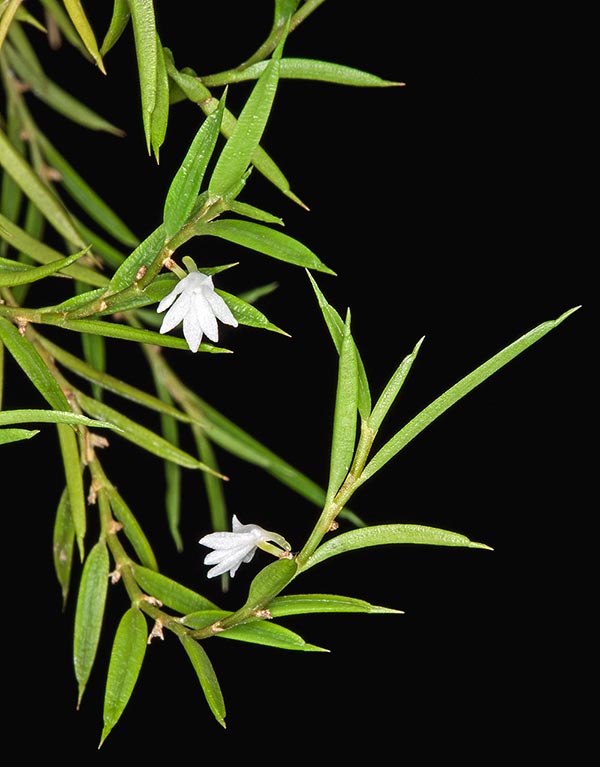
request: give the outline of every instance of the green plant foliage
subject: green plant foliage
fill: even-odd
[[[282,83],[294,79],[362,93],[373,87],[385,95],[404,84],[345,64],[286,53],[292,34],[300,47],[302,24],[325,0],[274,0],[271,27],[257,49],[237,66],[203,75],[181,62],[176,39],[167,41],[160,22],[178,4],[138,0],[113,0],[102,26],[91,2],[46,0],[27,8],[18,0],[0,3],[0,167],[0,405],[0,446],[5,471],[38,441],[53,440],[45,460],[60,481],[60,496],[35,513],[53,520],[51,570],[63,610],[74,608],[73,682],[78,708],[96,670],[106,679],[99,746],[103,745],[134,701],[144,663],[156,639],[174,640],[179,661],[196,676],[212,717],[225,728],[226,710],[217,653],[229,638],[231,651],[271,651],[330,652],[284,624],[286,618],[333,614],[393,615],[403,611],[353,596],[306,591],[304,573],[325,562],[334,571],[339,554],[405,545],[473,549],[487,557],[491,547],[445,528],[403,523],[402,492],[360,516],[351,508],[355,494],[435,420],[569,318],[578,306],[534,327],[484,361],[404,421],[397,403],[418,362],[424,366],[423,337],[397,357],[397,327],[383,328],[370,348],[394,355],[392,373],[374,397],[376,380],[358,348],[360,311],[334,308],[314,277],[334,278],[343,269],[360,269],[370,292],[390,273],[383,254],[321,254],[311,249],[260,192],[265,188],[302,215],[308,211],[269,152]],[[288,341],[292,317],[267,316],[260,303],[277,292],[285,304],[289,288],[276,278],[280,268],[307,290],[309,310],[316,314],[337,372],[331,382],[311,357],[301,368],[307,380],[301,395],[329,404],[329,420],[319,408],[306,427],[327,481],[318,482],[225,414],[233,402],[253,411],[235,353],[239,337]],[[176,167],[153,200],[126,168],[111,168],[111,182],[118,186],[127,176],[147,229],[138,236],[113,205],[110,189],[100,194],[86,169],[57,142],[48,114],[75,125],[91,153],[96,139],[121,140],[124,131],[95,110],[94,88],[75,95],[47,71],[45,47],[61,56],[55,36],[106,84],[111,82],[111,55],[117,46],[130,50],[143,156],[154,167],[172,148]],[[191,529],[198,530],[209,579],[216,575],[225,603],[235,575],[243,593],[233,610],[222,606],[163,567],[162,546],[186,553]],[[377,214],[377,190],[365,188],[359,173],[368,156],[368,138],[348,161],[357,179],[350,189],[327,189],[327,195],[343,197],[354,228]],[[280,483],[283,501],[244,483],[242,509],[230,505],[229,474],[240,463],[255,476]],[[281,426],[293,446],[300,438],[288,414],[298,404],[282,389],[259,417]],[[280,533],[262,529],[257,520],[274,503],[283,528],[299,508],[304,538],[290,545]],[[373,127],[390,153],[397,150],[385,117],[360,103],[360,130]],[[163,489],[142,503],[135,496],[147,479],[134,468],[141,456]],[[192,114],[186,141],[170,145],[174,124]],[[28,522],[35,518],[23,488],[17,488],[18,510]],[[304,103],[305,132],[317,130],[319,114]],[[119,592],[117,619],[110,626],[109,588]],[[268,728],[249,746],[269,755]],[[205,384],[212,384],[223,401],[213,404],[201,393]],[[226,367],[234,387],[222,387],[213,372]],[[251,374],[261,386],[269,373],[259,361]],[[266,276],[246,267],[259,253]],[[104,641],[110,648],[109,662],[98,668]],[[194,3],[186,4],[186,21],[198,19]],[[198,27],[198,50],[211,30]],[[308,676],[312,694],[318,694],[320,679]],[[172,690],[156,699],[177,705]],[[421,286],[400,285],[398,303],[407,292]],[[387,239],[396,242],[400,229],[391,226]],[[290,152],[301,153],[306,146],[289,142]],[[27,399],[27,405],[12,406],[14,395]],[[337,120],[332,133],[340,136],[345,126]],[[281,364],[275,354],[267,361],[274,369]],[[131,457],[110,463],[120,450]],[[372,524],[385,513],[391,521]],[[240,684],[255,682],[248,672]]]

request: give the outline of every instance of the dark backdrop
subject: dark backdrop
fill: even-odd
[[[329,2],[287,41],[286,54],[333,60],[407,83],[402,89],[364,89],[291,81],[282,81],[264,143],[310,211],[295,206],[254,173],[242,198],[283,217],[286,232],[311,247],[338,276],[316,275],[323,292],[342,315],[351,307],[354,333],[376,393],[421,336],[427,336],[407,384],[384,429],[387,437],[455,381],[530,328],[582,303],[580,311],[437,421],[356,495],[351,506],[369,522],[408,522],[443,527],[491,545],[495,551],[393,547],[347,554],[310,571],[295,589],[339,592],[406,611],[400,616],[308,616],[286,623],[330,654],[297,654],[217,640],[209,649],[229,706],[227,732],[213,721],[188,663],[173,637],[152,643],[142,677],[125,714],[98,754],[100,759],[123,755],[218,759],[242,748],[268,759],[361,747],[405,753],[421,747],[424,762],[442,747],[454,756],[532,754],[553,740],[555,749],[577,735],[569,715],[579,710],[575,689],[585,632],[581,595],[585,558],[574,561],[571,550],[587,525],[583,438],[590,412],[581,388],[585,379],[583,333],[589,324],[590,202],[584,191],[587,102],[574,74],[584,63],[574,20],[446,10]],[[337,360],[303,270],[217,242],[191,244],[189,254],[210,264],[240,259],[240,266],[222,277],[223,288],[235,291],[276,279],[281,287],[259,305],[292,338],[241,328],[221,335],[235,355],[209,356],[167,352],[171,362],[207,400],[315,480],[325,484]],[[43,750],[49,754],[94,755],[101,731],[102,697],[110,637],[106,635],[96,669],[79,712],[71,660],[72,604],[63,615],[51,560],[52,513],[61,485],[61,465],[46,470],[55,437],[49,430],[11,452],[18,478],[27,475],[28,495],[11,516],[11,551],[19,550],[22,609],[6,655],[8,665],[16,652],[18,673],[11,687],[12,715],[33,732],[43,727]],[[51,120],[53,140],[142,239],[158,224],[168,184],[201,120],[200,111],[188,103],[174,107],[159,166],[145,154],[133,47],[129,33],[106,58],[106,78],[69,51],[49,52],[41,35],[36,43],[56,78],[126,131],[127,137],[91,136],[59,119]],[[113,440],[103,457],[152,536],[164,572],[221,602],[216,583],[206,581],[198,539],[207,529],[200,478],[186,476],[183,554],[175,553],[161,511],[161,473],[155,460],[138,455]],[[270,4],[217,4],[214,10],[159,3],[159,31],[179,67],[191,66],[200,74],[235,65],[257,47],[271,25]],[[245,522],[257,521],[301,545],[316,511],[285,488],[222,453],[230,509]],[[142,358],[120,343],[109,343],[109,369],[141,384],[147,376]],[[264,555],[239,571],[228,599],[235,608]],[[109,625],[114,626],[124,605],[111,593]],[[249,86],[238,86],[230,103],[247,95]]]

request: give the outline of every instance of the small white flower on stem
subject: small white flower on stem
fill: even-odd
[[[183,321],[183,334],[191,352],[197,352],[204,334],[213,342],[218,341],[218,320],[235,328],[239,324],[224,300],[215,292],[212,277],[197,271],[190,271],[158,305],[156,312],[160,313],[169,309],[163,320],[160,330],[161,334],[167,333]]]
[[[215,532],[206,535],[199,540],[200,544],[213,549],[204,559],[204,565],[214,565],[207,573],[208,578],[215,577],[229,571],[232,578],[242,562],[247,563],[251,561],[258,547],[280,558],[292,549],[290,544],[279,534],[266,530],[255,524],[241,524],[234,514],[232,520],[232,532]],[[273,546],[270,542],[274,542],[278,546]]]

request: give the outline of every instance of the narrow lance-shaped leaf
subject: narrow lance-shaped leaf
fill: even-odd
[[[380,449],[367,464],[356,484],[356,488],[363,483],[398,453],[405,446],[445,411],[505,365],[560,324],[580,307],[575,307],[568,310],[555,320],[544,322],[518,339],[463,378],[424,409],[407,424]]]
[[[339,85],[358,87],[383,87],[404,86],[402,82],[387,80],[368,72],[333,62],[311,59],[295,58],[281,58],[279,75],[279,79],[299,79],[332,83]],[[240,70],[227,72],[223,77],[216,76],[203,78],[206,86],[211,87],[228,83],[233,83],[256,79],[264,72],[268,62],[262,61]]]
[[[141,269],[148,268],[157,256],[165,240],[165,232],[164,227],[162,224],[143,240],[116,271],[110,283],[110,292],[113,293],[132,285]]]
[[[41,321],[47,324],[57,325],[66,330],[70,330],[79,333],[91,333],[110,338],[116,338],[131,341],[184,350],[189,350],[187,342],[182,338],[162,334],[158,332],[100,320],[64,320],[55,314],[41,314]],[[223,354],[232,353],[227,348],[217,347],[203,341],[199,348],[199,352]]]
[[[371,414],[368,419],[368,424],[371,429],[376,432],[380,427],[385,417],[396,398],[410,370],[424,339],[422,337],[415,346],[411,354],[407,355],[402,361],[396,370],[380,396]]]
[[[157,81],[157,34],[153,0],[128,0],[133,28],[140,86],[143,124],[148,153],[151,154],[151,120],[156,101]]]
[[[356,439],[358,381],[358,372],[354,342],[350,330],[350,312],[348,310],[339,359],[338,374],[334,415],[329,479],[325,502],[330,503],[349,471],[354,454]]]
[[[217,108],[218,100],[212,97],[210,91],[191,72],[181,72],[176,69],[171,51],[165,48],[165,59],[169,76],[190,101],[198,104],[206,115],[210,114]],[[252,165],[286,196],[306,209],[307,207],[291,190],[289,182],[281,170],[261,146],[257,146],[252,158]],[[221,127],[221,134],[230,139],[238,120],[229,110],[225,109]]]
[[[4,317],[0,316],[0,339],[32,383],[54,409],[62,411],[69,411],[70,409],[67,399],[38,352],[27,339],[22,336],[14,325]]]
[[[191,589],[158,572],[136,564],[134,568],[134,577],[140,588],[148,594],[160,600],[163,605],[184,615],[200,610],[217,609],[217,605]]]
[[[11,46],[5,46],[8,60],[20,79],[27,83],[36,97],[48,105],[54,110],[76,123],[92,130],[105,131],[118,136],[123,136],[124,132],[74,97],[45,76],[39,62],[34,66],[23,58],[17,50]]]
[[[71,513],[81,560],[84,558],[84,540],[87,527],[86,502],[83,482],[81,462],[76,434],[70,425],[58,423],[56,427],[58,432],[61,453],[64,469]]]
[[[0,236],[8,242],[14,249],[22,252],[38,263],[47,264],[63,257],[61,253],[49,247],[25,230],[19,227],[0,214]],[[87,267],[75,263],[65,269],[65,274],[85,281],[89,284],[100,286],[108,284],[108,279],[104,276]],[[35,206],[31,206],[31,210],[37,210]]]
[[[226,197],[229,191],[237,186],[246,171],[259,144],[270,114],[278,83],[279,59],[271,59],[253,89],[238,118],[236,125],[223,150],[216,164],[208,186],[210,195]]]
[[[219,101],[219,107],[205,119],[196,134],[183,160],[172,181],[167,194],[163,213],[165,234],[168,239],[179,231],[186,222],[194,208],[207,167],[215,147],[221,124],[225,103],[225,96]]]
[[[30,439],[38,434],[40,430],[31,430],[19,428],[2,428],[0,431],[0,445],[4,444],[8,444],[13,442],[22,441]]]
[[[82,408],[96,418],[109,421],[122,430],[121,436],[164,460],[172,461],[185,468],[202,470],[214,473],[212,469],[204,464],[189,453],[170,443],[160,435],[145,427],[105,404],[97,401],[79,391],[78,400]],[[217,475],[224,479],[223,475]]]
[[[104,615],[108,584],[109,570],[109,555],[105,541],[98,541],[91,549],[85,561],[81,577],[76,608],[73,645],[75,673],[78,684],[78,708],[81,702],[96,656]]]
[[[344,332],[344,322],[335,308],[330,305],[321,291],[311,273],[307,269],[306,271],[313,288],[330,335],[338,353],[340,354]],[[365,420],[368,418],[371,411],[371,397],[369,385],[363,362],[359,352],[355,344],[355,350],[357,358],[358,372],[358,407],[361,417]]]
[[[282,617],[290,615],[321,613],[338,613],[401,614],[401,610],[374,605],[364,600],[351,597],[329,594],[314,593],[312,594],[300,594],[284,595],[276,597],[269,603],[269,611],[273,617]]]
[[[168,124],[170,103],[169,102],[169,79],[167,74],[162,44],[157,33],[156,37],[157,57],[156,80],[156,92],[155,103],[151,117],[151,143],[157,164],[159,161],[159,151],[165,139]]]
[[[227,240],[285,262],[334,275],[335,272],[323,264],[317,256],[307,247],[293,238],[283,233],[252,221],[248,221],[229,219],[222,219],[198,226],[197,231],[198,235],[209,234]]]
[[[225,728],[225,721],[226,711],[223,697],[218,680],[211,662],[201,644],[187,635],[180,635],[180,639],[187,654],[196,672],[208,704],[216,720]]]
[[[257,612],[268,606],[269,601],[281,591],[297,575],[298,567],[294,559],[280,559],[264,567],[255,577],[250,586],[246,603],[238,610],[222,620],[221,624],[224,629],[230,627],[235,626],[258,619]]]
[[[46,423],[65,423],[100,428],[113,428],[112,424],[106,421],[101,420],[91,419],[83,415],[68,411],[43,410],[35,409],[18,409],[10,410],[0,411],[0,426],[17,423],[41,422]]]
[[[129,23],[131,14],[128,5],[127,0],[113,0],[113,9],[108,29],[101,44],[100,51],[101,55],[105,55],[118,41]]]
[[[216,633],[216,637],[240,641],[294,651],[323,652],[328,652],[327,649],[308,643],[297,633],[268,619],[263,619],[239,625]],[[193,629],[202,628],[229,616],[231,612],[214,610],[196,613],[186,616],[184,620],[185,625]]]
[[[6,272],[0,273],[0,287],[5,286],[14,286],[32,283],[53,275],[69,266],[83,256],[90,249],[87,246],[85,249],[67,257],[58,260],[46,265],[37,267],[29,267],[25,266],[20,270],[7,273]]]
[[[300,570],[304,571],[333,556],[350,551],[374,546],[392,544],[415,544],[490,549],[487,545],[471,541],[466,536],[446,530],[419,525],[405,524],[386,524],[388,525],[369,526],[339,534],[323,543],[306,562]]]
[[[124,614],[119,622],[111,652],[105,692],[103,712],[103,728],[99,748],[119,720],[131,696],[140,673],[145,656],[147,645],[147,627],[146,620],[142,612],[136,607],[131,606]]]
[[[69,214],[61,203],[45,184],[40,180],[26,160],[13,148],[3,131],[0,129],[0,164],[39,209],[54,228],[70,242],[79,248],[85,248],[86,246],[74,225]]]
[[[177,550],[182,552],[183,542],[180,531],[182,474],[180,466],[172,462],[164,462],[165,484],[165,505],[170,532]],[[155,355],[146,354],[151,367],[154,383],[158,397],[168,407],[174,409],[173,399],[169,390],[162,379]],[[179,445],[179,421],[171,414],[162,411],[160,415],[161,429],[162,436],[173,444]]]
[[[132,545],[139,560],[146,567],[154,570],[158,569],[157,561],[151,546],[145,534],[130,508],[118,491],[111,483],[107,483],[106,487],[106,491],[112,512],[114,516],[123,526],[123,533]]]
[[[70,586],[75,538],[75,530],[70,510],[68,493],[65,488],[61,495],[57,508],[53,531],[53,560],[55,572],[60,585],[63,599],[63,608],[66,604]]]
[[[66,9],[74,25],[86,48],[93,58],[102,73],[106,75],[106,72],[93,30],[82,6],[80,0],[63,0]]]

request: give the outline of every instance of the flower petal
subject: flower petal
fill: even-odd
[[[183,293],[169,310],[163,320],[160,330],[160,334],[168,332],[176,327],[184,318],[188,314],[190,306],[190,295]]]
[[[222,297],[213,291],[206,298],[215,316],[223,323],[236,327],[238,326],[238,322]]]
[[[179,281],[171,292],[164,297],[159,303],[157,308],[157,312],[160,313],[164,311],[171,306],[180,293],[185,290],[185,277],[184,280]]]
[[[201,343],[203,335],[203,330],[197,318],[193,308],[183,317],[183,331],[184,337],[189,347],[192,352],[197,352]]]

